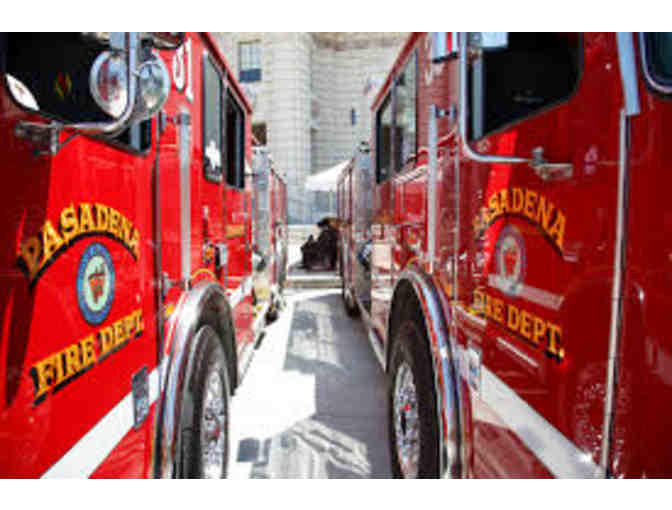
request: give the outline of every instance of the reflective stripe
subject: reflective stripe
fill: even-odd
[[[133,393],[129,393],[106,414],[100,421],[74,444],[67,453],[42,475],[42,478],[74,478],[89,477],[114,449],[118,444],[133,427],[134,421]],[[157,367],[149,374],[149,401],[150,407],[158,397],[159,382]]]

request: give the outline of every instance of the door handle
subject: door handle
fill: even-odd
[[[532,158],[529,162],[530,166],[541,179],[545,181],[560,180],[571,178],[573,174],[573,165],[570,163],[551,163],[545,160],[543,156],[544,149],[542,147],[538,147],[532,150]]]

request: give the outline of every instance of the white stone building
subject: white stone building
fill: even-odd
[[[290,223],[312,223],[329,212],[329,199],[322,193],[305,192],[304,185],[306,177],[350,158],[358,141],[369,139],[371,128],[370,105],[408,34],[404,33],[342,32],[240,33],[218,33],[217,37],[227,61],[243,85],[254,108],[252,121],[254,135],[267,144],[277,165],[287,174]]]

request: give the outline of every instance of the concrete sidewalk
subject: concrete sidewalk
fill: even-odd
[[[313,290],[286,295],[287,305],[276,322],[269,326],[242,385],[232,401],[230,478],[391,478],[387,438],[385,378],[369,346],[362,323],[345,315],[339,290]]]

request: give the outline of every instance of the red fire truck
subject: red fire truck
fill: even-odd
[[[342,177],[339,193],[344,241],[344,295],[347,308],[362,312],[375,353],[389,375],[389,433],[394,473],[404,477],[666,477],[672,476],[672,444],[664,439],[672,423],[672,413],[666,403],[672,399],[672,337],[668,335],[672,302],[672,242],[666,168],[672,149],[665,136],[672,128],[672,38],[671,34],[589,33],[416,33],[409,37],[373,105],[374,117],[370,164],[354,165]],[[371,219],[362,231],[357,204],[369,201]]]
[[[251,165],[251,108],[212,36],[198,33],[53,33],[43,34],[11,33],[0,38],[0,124],[7,181],[0,194],[4,210],[0,259],[0,477],[225,477],[229,452],[229,401],[248,364],[264,321],[255,319],[252,295],[251,181],[244,170]]]

